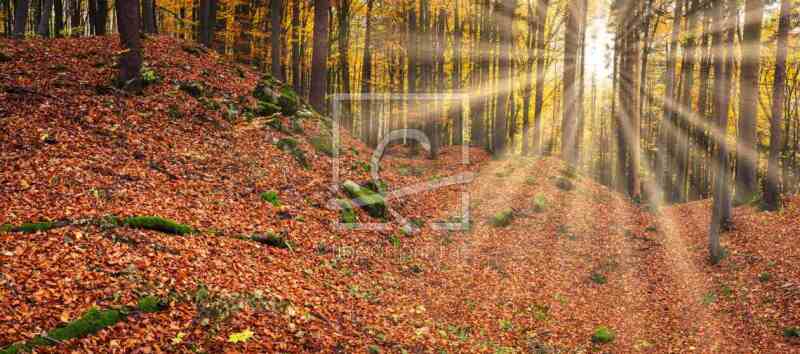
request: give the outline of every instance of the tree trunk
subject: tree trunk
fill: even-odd
[[[498,30],[500,49],[498,55],[498,82],[500,86],[497,92],[497,102],[496,107],[493,152],[495,157],[501,157],[505,155],[507,142],[509,118],[507,108],[511,103],[509,100],[509,95],[512,89],[510,81],[511,77],[511,61],[513,46],[513,24],[514,14],[516,7],[516,0],[503,0],[498,4],[497,13],[495,19],[498,24]]]
[[[302,52],[300,30],[301,32],[300,13],[301,9],[300,5],[301,1],[294,1],[292,12],[291,27],[292,25],[292,82],[294,90],[298,93],[302,93],[302,67],[301,58]]]
[[[763,0],[745,0],[745,21],[743,30],[742,55],[740,70],[740,113],[738,127],[736,166],[736,203],[748,203],[755,197],[758,188],[757,181],[758,152],[756,142],[758,111],[760,69],[761,30],[763,19],[763,11],[764,5]]]
[[[546,45],[545,40],[545,34],[548,10],[549,6],[549,0],[539,0],[537,5],[536,28],[536,83],[534,109],[534,128],[532,140],[532,148],[535,154],[541,154],[542,118],[544,89],[545,51]]]
[[[350,70],[350,32],[351,10],[351,0],[341,0],[339,4],[337,15],[338,24],[339,60],[341,83],[341,93],[347,95],[351,93]],[[353,125],[352,112],[352,100],[344,100],[342,103],[342,116],[344,128],[352,132]],[[280,31],[279,27],[275,30]]]
[[[365,96],[371,95],[372,87],[372,48],[371,18],[374,0],[367,0],[367,15],[365,19],[365,46],[363,54],[362,80],[361,94],[362,92],[361,107],[361,136],[364,142],[371,144],[370,138],[371,130],[371,124],[378,123],[372,119],[372,101]]]
[[[768,210],[776,210],[780,208],[781,204],[780,190],[781,150],[783,146],[782,128],[786,87],[786,64],[788,51],[787,47],[788,35],[791,26],[790,19],[792,8],[791,0],[782,0],[779,20],[778,37],[776,48],[776,58],[774,78],[773,99],[771,110],[770,129],[770,144],[769,157],[764,192],[764,207]]]
[[[156,34],[155,11],[155,0],[142,0],[142,25],[144,33],[152,34]]]
[[[576,138],[577,132],[577,112],[576,105],[578,88],[576,85],[576,62],[578,50],[579,14],[579,5],[574,1],[569,1],[566,6],[565,20],[564,61],[562,81],[563,85],[563,110],[562,127],[561,146],[562,158],[572,166],[576,166],[577,160]]]
[[[660,180],[660,185],[663,191],[663,198],[671,199],[674,194],[673,172],[674,146],[675,137],[677,134],[677,128],[676,123],[678,101],[675,88],[676,76],[676,64],[678,44],[678,40],[680,36],[682,14],[683,12],[683,0],[677,0],[675,5],[672,28],[669,45],[667,52],[666,67],[666,82],[665,97],[663,105],[663,119],[661,124],[661,128],[659,150],[659,164],[657,164],[657,174]]]
[[[272,76],[277,79],[282,81],[284,80],[281,62],[282,56],[281,49],[283,40],[282,35],[281,23],[282,23],[282,0],[270,0],[270,12],[271,28],[270,32],[271,46],[271,50],[270,54],[271,58],[271,68]]]
[[[694,86],[694,71],[696,59],[696,38],[695,33],[698,20],[697,10],[699,9],[700,4],[699,0],[692,0],[687,22],[687,37],[684,49],[684,55],[682,69],[682,90],[680,102],[680,108],[685,112],[679,114],[677,135],[677,150],[678,174],[676,183],[674,200],[684,202],[687,200],[687,192],[689,168],[690,140],[690,133],[694,124],[692,111],[692,93]]]
[[[54,0],[54,30],[53,37],[60,37],[63,35],[64,27],[64,4],[63,0]]]
[[[14,17],[14,35],[18,37],[24,37],[25,33],[28,16],[29,8],[29,0],[15,0]]]
[[[119,56],[119,71],[117,81],[119,86],[135,90],[141,86],[140,73],[142,62],[141,49],[139,31],[140,27],[139,14],[139,0],[115,0],[117,15],[117,19],[118,29],[122,46],[125,51]]]
[[[455,15],[454,21],[453,38],[453,60],[452,83],[452,92],[460,95],[462,84],[462,67],[463,63],[462,54],[462,34],[464,27],[460,18],[459,0],[456,0],[454,9]],[[464,143],[464,133],[463,110],[462,108],[463,102],[459,101],[451,101],[452,107],[450,114],[453,119],[453,144],[460,145]]]
[[[40,10],[40,16],[37,28],[37,35],[44,37],[48,37],[50,33],[50,21],[51,15],[53,11],[53,0],[42,0],[41,4],[42,8]]]
[[[310,103],[318,112],[322,113],[326,112],[325,96],[326,92],[328,71],[329,31],[329,18],[330,0],[315,0],[314,30],[311,80]]]
[[[95,23],[94,27],[95,31],[95,35],[102,36],[106,34],[106,30],[108,14],[108,0],[96,0],[96,6]],[[138,1],[136,1],[137,5],[136,11],[137,13],[137,32],[138,30],[138,11],[139,13]],[[118,11],[118,13],[118,19],[120,16]]]
[[[536,33],[536,17],[532,4],[529,0],[528,5],[528,35],[526,40],[527,60],[523,70],[525,73],[524,77],[523,102],[523,111],[522,148],[522,155],[526,156],[530,154],[530,143],[529,139],[530,131],[530,108],[534,78],[533,74],[535,62],[534,52]]]

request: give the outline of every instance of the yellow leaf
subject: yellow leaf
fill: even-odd
[[[70,315],[68,311],[63,311],[59,318],[61,321],[66,323],[70,321]]]
[[[231,343],[236,343],[245,342],[252,338],[254,334],[253,333],[250,329],[247,329],[243,331],[238,333],[232,333],[229,337],[228,341]]]

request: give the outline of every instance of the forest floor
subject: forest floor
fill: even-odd
[[[103,38],[13,41],[0,38],[0,49],[7,57],[0,67],[0,224],[17,225],[39,221],[57,221],[53,228],[30,233],[8,227],[0,231],[0,348],[44,338],[37,352],[343,352],[486,352],[490,353],[623,352],[800,352],[800,342],[783,331],[800,325],[800,199],[789,199],[780,213],[763,213],[745,206],[734,211],[734,229],[722,237],[728,256],[716,267],[706,261],[706,235],[710,206],[704,201],[649,212],[583,176],[571,174],[556,158],[517,158],[493,162],[480,150],[469,148],[471,163],[462,165],[462,148],[447,148],[437,162],[409,155],[407,150],[395,147],[381,165],[381,177],[394,189],[442,179],[460,172],[476,173],[473,183],[415,194],[390,202],[391,209],[422,226],[420,233],[406,234],[396,224],[381,232],[337,228],[340,212],[327,206],[332,199],[345,196],[333,187],[333,160],[316,142],[331,129],[321,118],[263,117],[245,118],[243,112],[256,104],[252,94],[260,73],[174,39],[155,37],[145,40],[146,67],[157,79],[138,96],[112,89],[116,39]],[[125,310],[121,319],[83,337],[60,340],[52,329],[67,328],[91,308]],[[368,181],[369,149],[343,133],[340,161],[342,180]],[[190,225],[196,232],[181,236],[123,226],[113,219],[152,214]],[[463,193],[469,194],[470,231],[436,231],[433,221],[459,220]],[[254,242],[249,235],[278,235],[289,244],[288,248]],[[616,335],[608,344],[591,337],[603,325]],[[151,311],[136,305],[149,296],[161,302]],[[357,209],[359,221],[379,222]],[[286,138],[295,141],[298,148],[285,150]],[[264,192],[274,192],[274,198],[261,199]]]

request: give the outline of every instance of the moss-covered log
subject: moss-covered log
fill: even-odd
[[[354,199],[357,205],[365,210],[371,216],[377,218],[385,218],[387,210],[384,197],[379,194],[367,188],[365,188],[352,181],[348,180],[342,185],[347,194],[353,199]]]

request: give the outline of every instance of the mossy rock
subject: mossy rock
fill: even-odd
[[[571,191],[575,189],[575,185],[572,180],[562,176],[561,176],[557,178],[556,182],[556,186],[560,189],[566,191]]]
[[[152,313],[160,311],[166,308],[166,303],[162,300],[154,296],[146,296],[139,299],[137,305],[137,309],[142,312],[147,313]]]
[[[388,185],[384,180],[380,180],[376,181],[372,180],[368,182],[363,186],[365,187],[376,193],[378,193],[385,196],[388,191]]]
[[[590,276],[590,278],[595,284],[602,285],[607,283],[607,277],[601,273],[597,272],[593,272]]]
[[[57,328],[47,333],[47,338],[38,336],[25,343],[21,343],[15,344],[0,350],[0,354],[12,354],[32,351],[36,347],[49,346],[64,341],[76,338],[81,338],[95,333],[105,328],[115,324],[124,318],[123,312],[116,310],[100,310],[96,308],[91,308],[78,319],[69,323],[62,327]]]
[[[311,138],[309,141],[312,146],[316,149],[316,151],[327,156],[332,157],[334,153],[333,143],[331,137],[323,134],[319,136]]]
[[[284,138],[277,141],[276,145],[279,149],[292,155],[295,159],[302,167],[307,168],[309,167],[309,164],[305,154],[301,148],[300,150],[297,140],[290,138]]]
[[[205,92],[205,87],[198,82],[194,81],[186,81],[188,82],[183,82],[179,84],[179,89],[184,92],[195,98],[204,96]]]
[[[561,176],[562,176],[569,179],[573,179],[577,178],[577,169],[573,166],[568,166],[566,167],[560,171]]]
[[[272,232],[268,232],[267,234],[263,235],[254,235],[250,237],[251,240],[271,247],[283,249],[289,249],[292,247],[287,240],[283,236],[276,234]]]
[[[336,201],[337,205],[341,208],[340,211],[340,219],[342,223],[349,224],[353,224],[358,222],[357,216],[354,209],[352,204],[349,200],[345,199],[337,199]]]
[[[379,194],[367,188],[363,187],[352,181],[350,180],[344,182],[342,186],[348,195],[355,200],[357,204],[371,216],[377,218],[385,218],[387,210],[384,197]]]
[[[598,326],[595,330],[592,336],[592,342],[597,343],[607,343],[611,342],[615,339],[616,335],[612,330],[605,326]]]
[[[11,56],[1,51],[0,52],[0,63],[9,62],[12,60]]]
[[[284,86],[281,90],[278,99],[278,104],[281,108],[281,112],[286,115],[289,116],[295,115],[298,111],[300,106],[300,102],[298,97],[296,93],[288,86]]]
[[[506,210],[498,213],[493,216],[490,221],[493,226],[498,227],[505,227],[510,225],[513,220],[514,215],[512,210]]]
[[[192,233],[193,229],[187,225],[181,224],[171,220],[159,217],[151,216],[134,216],[126,219],[123,223],[123,225],[133,228],[157,231],[169,234],[182,235],[186,235]]]

